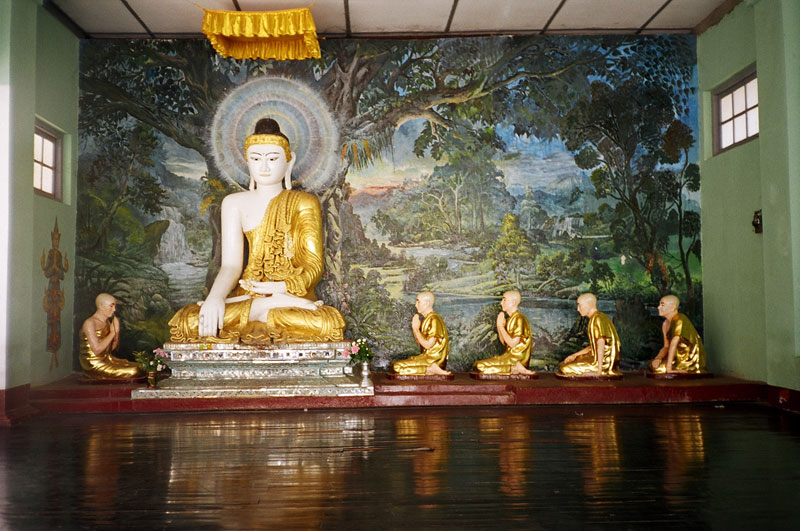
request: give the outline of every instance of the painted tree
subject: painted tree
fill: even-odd
[[[151,127],[139,124],[128,125],[107,132],[96,156],[87,167],[82,169],[80,178],[83,192],[87,200],[81,207],[85,215],[80,216],[79,228],[84,237],[78,241],[79,251],[101,253],[106,246],[112,222],[123,206],[130,204],[150,215],[158,212],[165,197],[165,191],[152,174],[153,153],[159,145]]]
[[[523,199],[519,204],[519,210],[520,222],[528,234],[533,234],[534,230],[539,229],[549,217],[547,212],[536,200],[533,191],[530,186],[526,186],[525,194]]]
[[[694,254],[700,260],[700,216],[698,212],[688,209],[684,191],[698,192],[700,187],[700,174],[698,165],[691,162],[689,153],[695,142],[690,128],[682,122],[674,120],[664,134],[662,144],[662,159],[664,163],[679,166],[663,176],[668,185],[667,190],[670,209],[670,219],[675,227],[680,260],[685,282],[687,301],[695,301],[694,285],[689,266],[690,255]]]
[[[372,220],[378,230],[384,235],[389,237],[389,240],[393,245],[401,242],[406,231],[406,228],[402,221],[395,216],[388,214],[383,209],[377,209],[376,213],[373,215]]]
[[[574,286],[583,282],[585,275],[584,271],[585,257],[580,256],[580,248],[574,248],[567,253],[561,250],[549,255],[541,256],[536,265],[536,277],[540,282],[535,290],[541,293],[552,293],[569,286]]]
[[[676,119],[677,108],[671,96],[665,89],[649,86],[636,80],[630,80],[615,88],[600,81],[592,83],[591,94],[581,99],[562,122],[562,132],[567,148],[574,152],[576,164],[583,169],[592,170],[591,177],[597,198],[610,198],[616,201],[615,216],[611,226],[617,251],[625,250],[647,270],[653,284],[661,294],[668,292],[669,280],[664,258],[670,233],[669,202],[674,196],[682,193],[682,187],[668,177],[672,171],[661,164],[664,160],[662,147],[666,133]]]
[[[588,277],[591,283],[591,290],[596,294],[599,290],[601,286],[607,291],[608,291],[615,278],[615,274],[607,262],[599,261],[593,261],[591,265],[591,270],[588,274]]]
[[[522,271],[532,269],[539,252],[539,247],[531,242],[527,235],[520,227],[518,217],[508,212],[503,218],[500,236],[489,253],[489,256],[492,260],[492,265],[498,276],[507,282],[513,282],[518,290],[522,290],[521,275]]]

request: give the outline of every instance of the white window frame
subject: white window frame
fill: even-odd
[[[63,146],[63,134],[52,127],[38,120],[35,122],[34,141],[33,182],[34,193],[60,202],[62,198],[62,185],[63,177],[62,172],[63,164],[62,160]],[[44,140],[53,143],[52,166],[44,157],[43,149],[37,150],[37,136]],[[47,169],[52,172],[52,190],[48,192],[47,187],[42,181],[42,177]],[[37,172],[39,177],[37,183]]]
[[[713,91],[712,103],[713,111],[713,137],[714,155],[721,153],[750,141],[758,137],[760,128],[758,112],[758,89],[757,72],[755,66],[751,66],[737,75],[728,82]],[[723,148],[722,143],[724,133],[723,128],[728,129],[732,142]],[[737,91],[741,94],[742,102],[737,106],[734,102]],[[723,102],[730,103],[728,112],[723,112],[722,108]],[[731,98],[726,102],[725,98]]]

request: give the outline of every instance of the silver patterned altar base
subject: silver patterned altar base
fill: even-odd
[[[137,389],[132,392],[133,399],[170,398],[243,398],[309,396],[370,396],[374,394],[374,387],[369,375],[355,374],[344,352],[345,347],[351,346],[351,342],[330,342],[269,345],[258,346],[235,344],[196,344],[166,343],[163,349],[170,357],[171,378],[160,381],[156,389]]]

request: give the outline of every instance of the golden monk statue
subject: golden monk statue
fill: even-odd
[[[392,367],[395,373],[401,375],[430,375],[449,376],[452,372],[445,370],[449,352],[449,339],[446,327],[441,317],[432,310],[436,299],[431,291],[423,291],[416,297],[416,308],[418,313],[414,314],[411,324],[412,332],[416,341],[420,347],[420,354],[404,360],[392,362]],[[423,319],[419,320],[421,314]]]
[[[228,195],[221,204],[221,267],[205,302],[182,307],[170,321],[171,342],[231,343],[239,341],[246,343],[324,341],[342,341],[345,322],[339,311],[317,300],[314,291],[323,271],[322,221],[320,205],[316,197],[308,193],[291,190],[291,172],[296,160],[288,140],[274,120],[266,118],[258,121],[253,135],[248,136],[245,142],[245,152],[251,180],[250,190]],[[248,244],[248,261],[242,273],[245,236]]]
[[[525,375],[532,376],[537,374],[528,369],[529,362],[534,342],[532,338],[531,328],[525,315],[518,310],[521,302],[521,295],[519,291],[511,290],[505,292],[502,297],[501,304],[502,311],[498,314],[496,321],[497,333],[502,344],[506,347],[502,355],[475,362],[472,369],[480,374],[493,375]]]
[[[102,293],[96,297],[96,312],[83,322],[80,335],[80,347],[79,360],[85,375],[92,379],[130,379],[139,377],[144,375],[143,369],[136,363],[117,358],[110,353],[119,346],[120,330],[120,323],[115,314],[117,302],[111,294]]]
[[[652,371],[657,374],[672,373],[680,373],[701,374],[706,372],[706,359],[704,346],[700,337],[690,320],[683,314],[678,312],[680,301],[675,295],[667,295],[662,297],[658,306],[658,314],[664,318],[662,329],[664,344],[655,358],[651,362]]]
[[[577,312],[583,317],[589,317],[587,332],[589,340],[589,346],[568,356],[559,366],[556,376],[577,377],[605,377],[612,376],[621,377],[622,373],[619,369],[620,349],[621,345],[618,334],[609,316],[597,310],[597,298],[591,293],[584,293],[577,298]]]

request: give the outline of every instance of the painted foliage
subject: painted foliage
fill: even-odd
[[[681,309],[702,324],[696,122],[694,37],[684,36],[614,37],[511,37],[399,41],[324,41],[320,60],[298,62],[236,61],[219,58],[205,41],[87,41],[82,46],[76,321],[92,313],[95,294],[106,290],[119,298],[124,351],[157,346],[168,338],[167,320],[182,305],[203,298],[215,275],[219,257],[219,206],[224,196],[247,185],[241,148],[247,125],[262,114],[278,119],[298,154],[295,185],[319,196],[325,221],[326,271],[317,295],[344,313],[349,338],[365,337],[375,348],[377,369],[416,350],[409,327],[416,292],[431,288],[452,337],[451,369],[463,370],[500,349],[493,327],[501,293],[518,288],[535,335],[534,366],[551,367],[585,340],[573,305],[577,293],[590,290],[599,295],[602,309],[613,315],[623,342],[623,366],[631,366],[657,352],[661,329],[652,309],[662,293],[675,292],[683,301]]]

